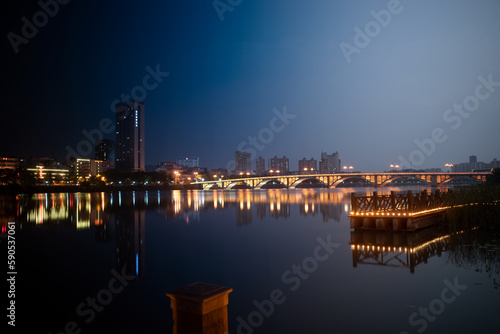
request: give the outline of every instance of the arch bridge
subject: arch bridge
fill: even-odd
[[[279,187],[293,189],[306,181],[316,180],[328,187],[334,188],[343,182],[352,179],[362,179],[370,183],[375,187],[379,188],[389,186],[395,181],[402,178],[412,178],[423,181],[432,186],[442,186],[453,180],[461,178],[467,178],[479,182],[485,182],[487,177],[492,172],[388,172],[386,173],[347,173],[325,174],[290,175],[270,176],[248,177],[233,179],[225,179],[210,181],[195,182],[194,185],[198,185],[205,189],[231,189],[236,186],[242,186],[247,188],[258,189],[269,187]]]

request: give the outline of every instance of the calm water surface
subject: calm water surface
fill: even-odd
[[[16,296],[18,330],[36,325],[36,333],[61,333],[70,322],[82,333],[171,333],[173,324],[170,301],[164,293],[198,281],[230,287],[228,312],[230,333],[500,333],[499,245],[493,240],[478,243],[473,233],[451,238],[443,229],[433,228],[412,234],[352,232],[349,226],[350,191],[365,193],[374,189],[350,189],[253,190],[34,194],[0,198],[1,226],[12,220],[16,222],[17,277]],[[276,289],[282,293],[278,304],[263,303]],[[408,190],[393,188],[382,192]]]

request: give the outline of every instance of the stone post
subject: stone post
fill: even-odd
[[[165,294],[171,299],[171,307],[173,311],[174,326],[173,331],[174,334],[221,334],[228,333],[228,318],[227,314],[228,294],[233,290],[230,288],[205,283],[197,282]]]

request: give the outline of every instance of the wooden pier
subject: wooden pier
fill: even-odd
[[[397,194],[393,191],[388,195],[380,195],[374,191],[372,196],[363,196],[357,197],[355,193],[351,193],[351,200],[350,225],[352,229],[409,231],[413,231],[433,225],[442,220],[444,213],[447,208],[444,205],[444,194],[438,191],[429,194],[425,190],[420,193],[414,194],[410,191],[405,194]]]

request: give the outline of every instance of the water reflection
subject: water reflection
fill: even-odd
[[[353,261],[353,267],[360,265],[374,265],[403,268],[408,268],[412,274],[415,272],[415,267],[422,263],[426,263],[430,258],[435,256],[440,257],[448,249],[451,235],[446,233],[443,227],[433,227],[413,232],[398,232],[370,231],[356,230],[351,232],[351,246]]]
[[[168,219],[175,218],[181,219],[186,223],[193,221],[200,221],[199,212],[209,210],[225,210],[234,208],[236,212],[236,225],[241,226],[251,224],[254,216],[261,220],[268,216],[275,218],[288,218],[291,214],[291,206],[298,206],[300,215],[307,216],[321,215],[324,222],[333,221],[339,222],[342,214],[349,211],[349,200],[346,192],[333,192],[320,189],[304,189],[294,192],[279,190],[258,191],[248,190],[222,191],[197,191],[147,192],[83,193],[68,193],[21,195],[15,200],[1,202],[5,213],[2,217],[7,217],[11,222],[16,217],[19,222],[28,224],[28,228],[36,226],[52,226],[56,224],[64,224],[72,226],[79,230],[96,226],[96,239],[103,241],[110,240],[110,227],[105,223],[115,219],[115,215],[123,209],[130,208],[142,210],[154,210],[158,214]]]
[[[170,329],[172,324],[164,292],[197,281],[220,283],[235,289],[229,303],[231,332],[236,332],[238,316],[245,316],[255,311],[253,300],[263,301],[269,299],[270,291],[287,288],[282,277],[284,271],[311,258],[318,237],[332,236],[332,241],[341,245],[317,271],[308,272],[309,278],[302,281],[300,291],[291,295],[284,306],[276,306],[276,317],[267,319],[259,330],[266,333],[293,332],[294,327],[301,328],[296,332],[336,332],[368,333],[377,321],[391,311],[397,321],[386,332],[399,332],[412,312],[400,305],[427,305],[442,288],[443,278],[453,278],[459,272],[459,281],[472,287],[466,291],[474,296],[473,287],[480,280],[474,271],[487,273],[498,288],[500,264],[500,243],[475,231],[450,236],[447,230],[436,227],[411,233],[391,233],[376,231],[351,231],[347,219],[350,208],[349,190],[322,189],[302,190],[262,190],[85,193],[41,194],[4,198],[0,207],[2,220],[15,221],[25,242],[23,249],[30,260],[34,249],[44,256],[32,261],[34,273],[43,272],[44,284],[49,286],[53,280],[49,269],[44,269],[48,262],[53,269],[65,261],[69,244],[74,245],[70,259],[55,277],[78,276],[78,266],[91,264],[84,272],[89,272],[85,293],[75,293],[74,300],[65,300],[68,291],[75,290],[73,285],[59,287],[59,280],[50,289],[60,289],[61,309],[69,306],[70,313],[50,323],[49,331],[59,327],[74,316],[74,308],[89,295],[95,295],[109,279],[110,269],[136,277],[136,282],[144,282],[147,273],[148,284],[138,284],[117,298],[94,324],[115,330],[122,318],[132,321],[137,314],[136,325]],[[456,304],[456,311],[447,311],[452,316],[460,319],[471,311],[468,303]],[[28,296],[39,296],[38,286],[24,285]],[[314,320],[303,320],[304,304],[315,314]],[[487,309],[498,309],[498,298],[487,298]],[[353,298],[351,291],[357,291],[367,302],[361,307],[358,298]],[[446,332],[447,326],[432,323],[434,332]],[[354,319],[360,312],[369,318],[364,323]],[[483,310],[472,311],[475,318],[481,319]],[[274,224],[275,219],[288,220],[285,224]],[[146,240],[148,248],[148,264],[146,269]],[[366,274],[373,276],[373,280],[365,280]],[[373,301],[382,306],[373,309]],[[466,269],[457,272],[457,266]],[[120,329],[129,326],[125,322]]]
[[[446,260],[447,262],[462,268],[473,270],[479,273],[486,273],[493,283],[494,288],[497,289],[500,287],[500,236],[498,232],[483,230],[477,228],[466,232],[453,235],[450,239]]]

